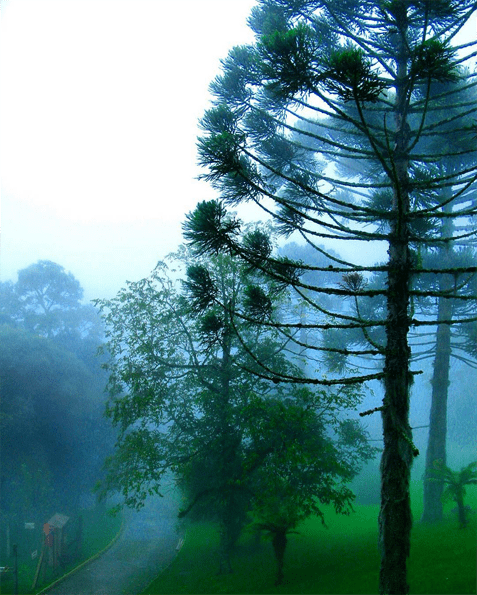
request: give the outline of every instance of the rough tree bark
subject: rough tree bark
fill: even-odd
[[[410,553],[410,536],[412,521],[409,490],[411,465],[413,457],[411,430],[409,424],[409,394],[412,378],[409,371],[410,351],[408,343],[411,264],[409,246],[409,158],[408,153],[410,128],[407,119],[408,97],[408,79],[407,10],[403,2],[396,10],[399,27],[395,113],[396,130],[393,163],[393,202],[388,254],[387,307],[388,316],[386,329],[387,339],[385,362],[385,395],[382,412],[384,447],[381,463],[381,507],[379,516],[381,560],[379,588],[381,595],[410,593],[406,575],[407,559]]]

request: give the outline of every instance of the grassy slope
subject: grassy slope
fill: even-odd
[[[275,564],[270,543],[265,541],[255,549],[252,536],[244,535],[233,560],[234,574],[225,576],[217,576],[217,536],[215,528],[208,524],[196,524],[189,529],[184,547],[173,564],[144,591],[143,595],[183,593],[191,594],[208,593],[277,593],[370,594],[377,593],[379,558],[377,543],[377,520],[379,507],[375,505],[356,506],[356,513],[349,517],[337,516],[330,509],[326,513],[327,529],[316,519],[311,519],[299,527],[299,535],[290,535],[286,558],[286,584],[274,588]],[[412,548],[409,566],[409,580],[412,594],[476,594],[476,514],[472,515],[470,526],[465,531],[457,529],[457,518],[453,516],[434,526],[423,526],[418,521],[422,507],[420,488],[416,487],[413,500],[414,516],[416,520],[412,535]],[[475,511],[477,505],[477,489],[470,488],[467,501]]]

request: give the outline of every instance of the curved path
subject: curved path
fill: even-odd
[[[177,526],[177,508],[164,498],[156,498],[152,503],[148,503],[140,512],[126,511],[125,527],[121,535],[111,548],[98,558],[64,579],[58,584],[47,591],[48,595],[135,595],[140,592],[168,566],[177,554],[176,549],[180,536]]]

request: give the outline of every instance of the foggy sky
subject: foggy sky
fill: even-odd
[[[159,260],[178,247],[185,213],[193,209],[198,201],[215,197],[207,183],[197,181],[196,142],[199,132],[198,121],[209,106],[208,84],[220,73],[220,61],[234,45],[254,41],[246,21],[255,0],[0,0],[0,169],[1,223],[0,280],[15,280],[17,271],[40,259],[53,260],[73,273],[84,287],[86,300],[113,296],[128,280],[135,281],[149,274]],[[476,18],[467,25],[466,38],[475,38]],[[384,249],[380,255],[369,253],[369,262],[384,257]],[[331,246],[346,257],[346,247]]]
[[[196,165],[196,140],[199,133],[198,121],[209,104],[208,85],[220,70],[220,61],[233,45],[251,42],[254,36],[245,23],[254,0],[64,0],[0,0],[0,163],[2,232],[0,262],[1,280],[16,279],[16,272],[41,258],[53,260],[72,272],[84,286],[86,299],[113,296],[126,281],[146,277],[159,259],[176,248],[181,239],[181,222],[198,201],[214,197],[211,187],[194,179],[200,172]]]

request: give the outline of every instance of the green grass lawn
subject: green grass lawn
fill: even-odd
[[[379,507],[375,505],[355,505],[356,512],[349,517],[335,515],[331,509],[325,511],[328,528],[323,527],[318,519],[311,519],[298,528],[299,535],[290,535],[285,562],[286,583],[279,587],[274,586],[276,567],[270,542],[264,540],[257,546],[252,535],[244,535],[239,543],[233,562],[234,574],[218,576],[217,548],[218,540],[216,527],[205,523],[192,525],[188,530],[184,546],[175,561],[144,591],[143,595],[175,594],[224,593],[244,594],[253,593],[378,594],[379,553],[377,546],[377,522]],[[418,520],[422,510],[422,499],[416,491],[413,501],[414,523],[408,576],[412,594],[476,594],[476,535],[477,521],[475,513],[471,516],[470,526],[464,530],[458,529],[457,517],[450,516],[440,523],[430,526],[420,524]],[[475,510],[477,506],[477,489],[470,487],[467,502]],[[449,503],[447,510],[454,506]]]
[[[80,557],[69,564],[56,570],[47,568],[45,581],[42,580],[43,571],[41,571],[40,578],[35,589],[31,589],[39,558],[32,560],[26,547],[20,542],[18,546],[18,592],[22,595],[37,593],[47,585],[73,569],[106,547],[118,532],[121,525],[121,516],[113,517],[107,513],[107,506],[99,506],[91,510],[80,511],[83,517],[83,539]],[[0,593],[5,595],[14,593],[14,577],[12,572],[1,576]],[[15,561],[11,558],[6,565],[13,568]]]

